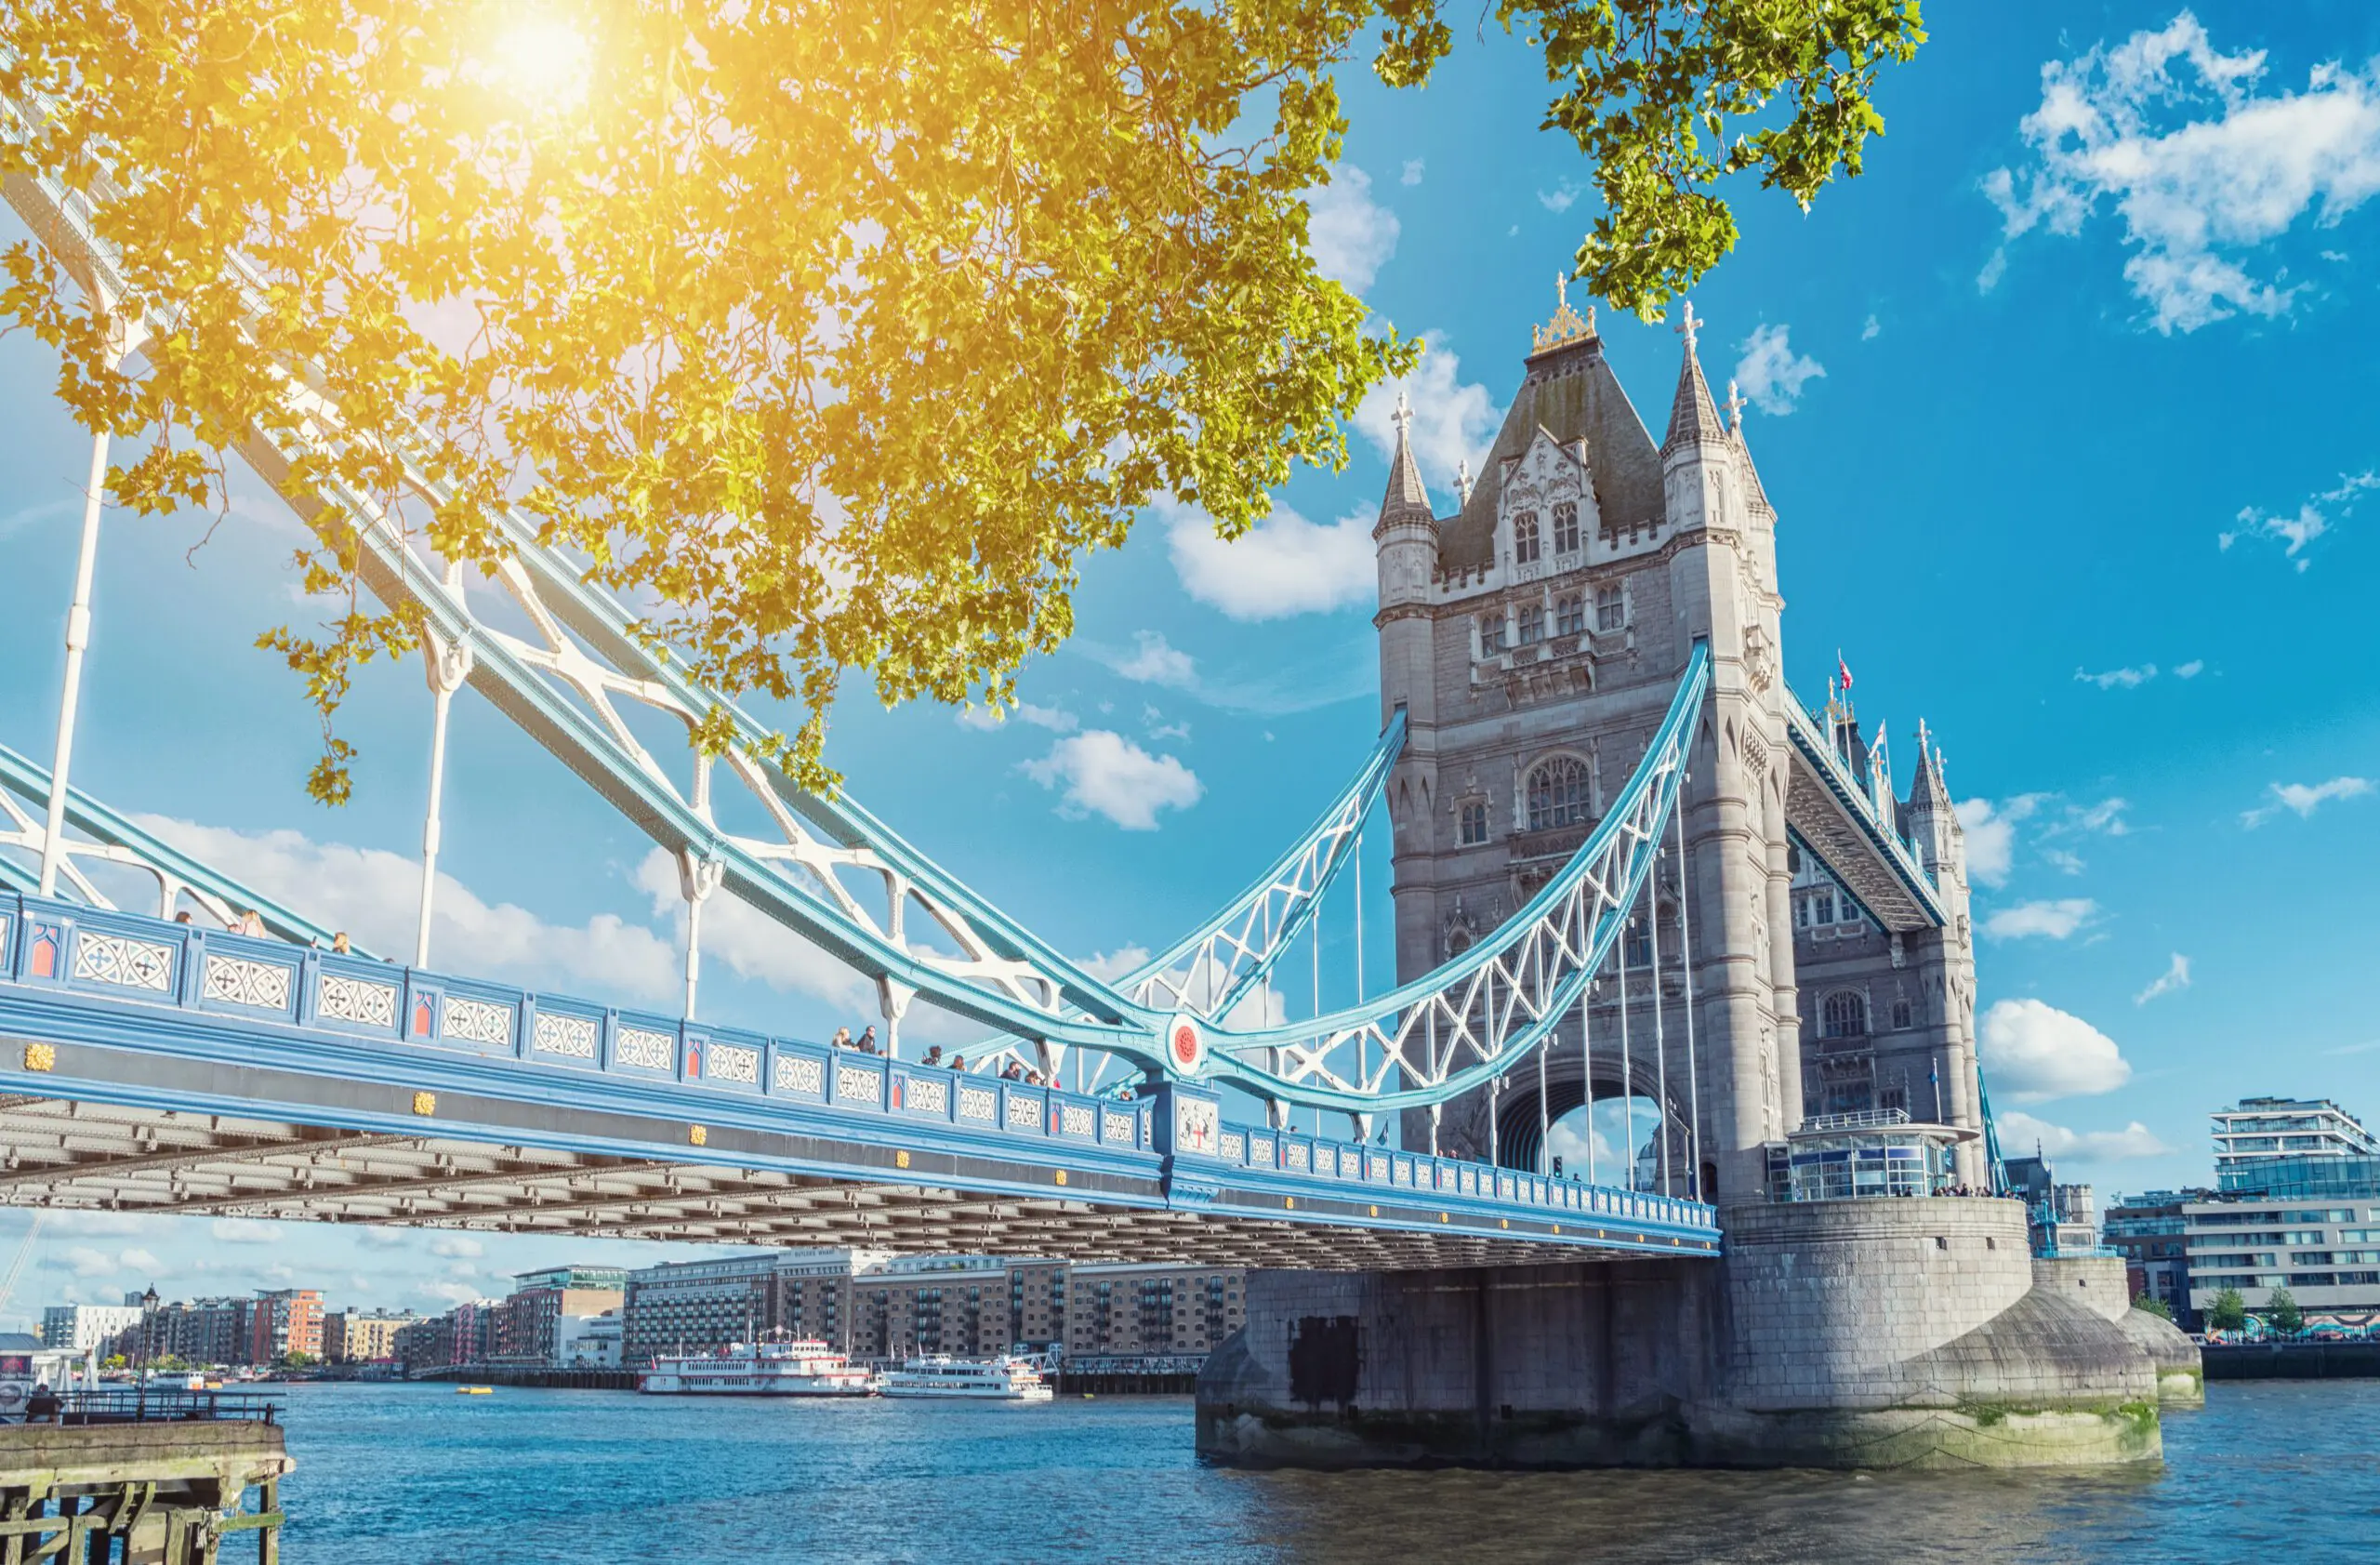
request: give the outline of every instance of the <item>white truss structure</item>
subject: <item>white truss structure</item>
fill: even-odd
[[[1209,1053],[1194,1073],[1276,1100],[1357,1113],[1445,1101],[1507,1069],[1548,1035],[1615,940],[1674,798],[1707,673],[1699,649],[1659,736],[1609,816],[1560,873],[1492,938],[1422,979],[1314,1022],[1245,1031],[1224,1024],[1305,927],[1354,844],[1402,741],[1394,724],[1363,771],[1310,832],[1218,917],[1118,982],[1092,975],[942,869],[849,798],[826,799],[800,790],[771,759],[769,730],[692,678],[621,603],[586,581],[580,565],[539,542],[532,523],[508,511],[496,519],[506,551],[491,581],[526,633],[505,629],[480,610],[485,594],[406,524],[405,507],[335,486],[331,497],[356,518],[362,578],[382,603],[418,613],[440,669],[452,668],[679,862],[692,917],[720,886],[875,981],[891,1023],[919,996],[1030,1047],[1054,1078],[1068,1049],[1091,1049],[1148,1076],[1182,1074],[1162,1042],[1170,1023],[1185,1013],[1204,1025]],[[408,454],[409,430],[354,431],[319,391],[293,377],[286,395],[302,429],[286,445],[256,432],[241,449],[249,465],[297,506],[312,503],[290,476],[301,455],[358,438],[405,462],[410,497],[435,508],[444,491]],[[49,179],[10,176],[5,194],[94,301],[126,298],[112,250],[94,230],[89,199]],[[690,737],[713,712],[725,715],[732,737],[721,759],[759,808],[767,835],[728,829],[712,808],[712,763]],[[628,717],[640,708],[671,719],[691,739],[674,770],[640,740]],[[42,108],[0,99],[0,134],[25,139],[43,119]],[[170,319],[138,324],[169,332]]]
[[[157,917],[172,919],[184,897],[224,928],[235,924],[245,911],[257,911],[272,935],[302,944],[330,945],[335,934],[177,850],[78,790],[69,790],[66,821],[84,837],[61,836],[60,890],[90,906],[112,910],[117,906],[85,872],[81,865],[104,863],[138,871],[155,886]],[[0,883],[29,893],[37,890],[37,875],[5,852],[13,849],[37,864],[46,845],[46,820],[38,811],[48,798],[50,773],[9,749],[0,745]]]

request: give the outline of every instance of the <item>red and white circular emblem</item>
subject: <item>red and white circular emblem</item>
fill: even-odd
[[[1170,1023],[1167,1031],[1167,1051],[1173,1068],[1181,1074],[1195,1075],[1203,1064],[1206,1049],[1202,1032],[1196,1018],[1184,1014],[1177,1014]]]

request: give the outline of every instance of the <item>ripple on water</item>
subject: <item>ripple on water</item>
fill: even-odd
[[[460,1399],[445,1386],[293,1386],[289,1442],[301,1466],[284,1488],[292,1563],[634,1560],[1122,1560],[1406,1565],[1454,1559],[1789,1562],[2240,1560],[2380,1560],[2380,1382],[2217,1384],[2203,1412],[2168,1415],[2163,1467],[2083,1473],[1900,1474],[1662,1472],[1537,1474],[1474,1472],[1243,1473],[1201,1467],[1193,1457],[1185,1399],[1105,1399],[1026,1407],[879,1402],[700,1402],[615,1393],[513,1391]]]

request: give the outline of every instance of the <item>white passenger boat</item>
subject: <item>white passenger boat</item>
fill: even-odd
[[[639,1379],[639,1390],[648,1394],[808,1397],[858,1397],[871,1395],[876,1386],[866,1370],[851,1365],[845,1356],[819,1340],[797,1340],[733,1345],[710,1354],[660,1357]]]
[[[942,1354],[910,1359],[900,1369],[885,1372],[878,1387],[886,1398],[932,1398],[1020,1401],[1049,1401],[1055,1394],[1030,1361],[1005,1355],[987,1359],[964,1359]]]

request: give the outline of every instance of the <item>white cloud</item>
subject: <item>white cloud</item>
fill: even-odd
[[[419,1291],[448,1305],[456,1305],[472,1302],[481,1296],[478,1290],[460,1282],[439,1281],[427,1284]]]
[[[1197,684],[1195,662],[1189,655],[1171,647],[1163,634],[1151,630],[1137,631],[1134,649],[1129,653],[1095,653],[1114,672],[1130,681],[1187,689]]]
[[[1129,944],[1111,952],[1098,953],[1087,958],[1078,959],[1076,964],[1084,972],[1104,981],[1113,981],[1136,970],[1150,960],[1152,953],[1146,947]]]
[[[1170,552],[1179,577],[1190,596],[1239,621],[1260,621],[1334,610],[1371,599],[1376,580],[1375,552],[1370,532],[1373,517],[1368,510],[1353,512],[1334,523],[1317,525],[1280,503],[1250,531],[1232,542],[1219,537],[1205,511],[1170,500],[1160,500],[1157,510],[1167,517]]]
[[[2163,995],[2189,987],[2191,980],[2191,962],[2187,956],[2177,952],[2172,954],[2167,970],[2135,997],[2135,1005],[2143,1005]]]
[[[847,1013],[872,1012],[878,1007],[874,987],[855,972],[735,895],[721,893],[706,900],[702,928],[702,954],[706,964],[721,961],[740,977],[761,982],[780,991],[813,995]],[[670,957],[667,982],[654,998],[657,1003],[671,1004],[682,995],[681,945],[685,906],[676,860],[665,850],[655,847],[638,864],[631,882],[648,899],[653,917],[669,921],[673,927],[668,941],[654,939]]]
[[[136,1247],[125,1249],[119,1255],[120,1265],[124,1269],[139,1272],[156,1272],[164,1269],[163,1264],[153,1253],[142,1248]]]
[[[1059,709],[1038,706],[1029,702],[1021,702],[1013,708],[1006,709],[987,705],[968,708],[959,712],[957,720],[962,726],[984,731],[998,728],[1011,720],[1062,733],[1075,732],[1079,726],[1079,721],[1071,713]]]
[[[1412,375],[1373,387],[1361,401],[1351,421],[1386,462],[1393,458],[1395,444],[1395,413],[1400,393],[1406,395],[1412,416],[1409,439],[1424,483],[1450,499],[1457,466],[1466,462],[1474,477],[1481,472],[1504,414],[1483,385],[1461,381],[1459,355],[1445,346],[1440,333],[1423,332],[1423,353]]]
[[[2187,681],[2192,679],[2203,670],[2205,665],[2202,659],[2193,659],[2175,667],[2173,671],[2175,678]]]
[[[1096,812],[1125,829],[1155,830],[1160,808],[1187,809],[1200,798],[1204,789],[1193,772],[1171,756],[1154,756],[1111,730],[1093,730],[1059,740],[1045,759],[1023,763],[1020,770],[1045,788],[1066,785],[1060,813],[1078,816]]]
[[[389,851],[315,842],[294,829],[249,833],[162,816],[136,816],[134,820],[174,845],[324,924],[350,932],[361,944],[384,955],[411,955],[420,885],[419,861]],[[553,981],[654,1001],[677,992],[679,962],[671,947],[649,928],[603,913],[580,925],[558,925],[509,902],[490,905],[448,874],[439,875],[432,935],[432,962],[468,951],[473,975],[531,983]]]
[[[2079,855],[2063,848],[2044,847],[2039,850],[2039,855],[2043,861],[2062,873],[2073,875],[2082,873],[2088,866]]]
[[[1985,798],[1973,798],[1957,802],[1953,810],[1964,831],[1967,869],[1972,878],[1989,886],[2003,885],[2012,869],[2016,822],[2022,817]]]
[[[1994,912],[1984,922],[1984,933],[1989,938],[2004,939],[2042,936],[2053,939],[2066,939],[2096,915],[2096,903],[2086,897],[2030,901]]]
[[[1358,168],[1343,164],[1333,166],[1329,182],[1304,192],[1310,211],[1308,243],[1318,272],[1359,294],[1371,285],[1380,268],[1394,255],[1401,230],[1395,213],[1370,199],[1370,178]]]
[[[430,1246],[430,1254],[443,1258],[476,1258],[485,1255],[484,1245],[478,1240],[466,1235],[448,1234],[440,1236]]]
[[[1424,159],[1415,158],[1403,163],[1400,183],[1407,187],[1418,186],[1422,182],[1425,169]]]
[[[1567,211],[1582,192],[1582,187],[1567,178],[1553,191],[1539,190],[1536,193],[1537,201],[1549,212],[1559,214]]]
[[[2242,312],[2271,318],[2288,312],[2300,287],[2253,276],[2241,258],[2285,234],[2310,210],[2316,228],[2332,226],[2380,190],[2380,78],[2327,62],[2311,71],[2304,92],[2259,93],[2266,54],[2218,55],[2196,17],[2184,10],[2162,30],[2138,32],[2118,46],[2098,45],[2078,59],[2043,64],[2042,104],[2019,125],[2036,161],[2020,170],[1997,169],[1983,181],[1983,192],[2000,207],[2009,241],[2036,230],[2073,237],[2107,203],[2122,218],[2130,254],[2123,273],[2161,332],[2191,331]],[[1977,284],[1988,293],[2003,259],[1997,253]]]
[[[2095,684],[2103,691],[2116,688],[2130,689],[2136,688],[2156,677],[2159,670],[2153,663],[2139,666],[2121,668],[2098,673],[2092,673],[2078,667],[2074,678],[2078,682]]]
[[[2086,806],[2067,805],[2063,820],[2052,829],[2050,834],[2062,834],[2071,831],[2094,832],[2113,837],[2129,836],[2129,826],[2122,817],[2129,802],[2121,797],[2109,797],[2094,805]]]
[[[2107,1161],[2167,1155],[2174,1152],[2139,1121],[2132,1121],[2122,1131],[2075,1132],[2016,1109],[1996,1115],[1997,1130],[2004,1151],[2015,1155],[2032,1148],[2053,1159],[2062,1158],[2080,1162]]]
[[[2253,829],[2285,808],[2307,819],[2325,802],[2356,798],[2372,792],[2373,784],[2361,776],[2341,776],[2318,784],[2269,784],[2268,791],[2272,803],[2242,812],[2242,825]]]
[[[284,1233],[279,1224],[263,1220],[242,1218],[219,1218],[209,1225],[209,1236],[216,1243],[258,1244],[276,1244],[282,1241]]]
[[[1812,357],[1793,354],[1789,339],[1790,327],[1783,325],[1762,325],[1740,345],[1743,351],[1732,377],[1743,393],[1760,411],[1772,416],[1791,415],[1806,380],[1826,376],[1824,368]]]
[[[1882,329],[1879,317],[1871,312],[1865,320],[1860,334],[1860,340],[1865,341],[1873,339],[1879,336]]]
[[[48,1260],[47,1264],[54,1268],[69,1270],[76,1278],[87,1279],[113,1275],[121,1268],[116,1257],[89,1246],[75,1246]]]
[[[1979,1056],[1996,1094],[2007,1103],[2026,1103],[2069,1095],[2104,1094],[2124,1085],[2133,1072],[2114,1041],[2082,1019],[2032,998],[1997,1001],[1986,1013],[1981,1023]]]
[[[2310,543],[2333,530],[2334,521],[2351,514],[2362,494],[2380,486],[2380,470],[2368,470],[2359,474],[2342,474],[2338,484],[2304,500],[2294,515],[2269,514],[2254,506],[2243,508],[2236,516],[2237,527],[2218,534],[2218,547],[2226,551],[2242,538],[2282,543],[2285,559],[2293,560],[2297,570],[2304,573],[2312,562],[2304,552]]]

